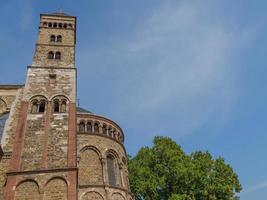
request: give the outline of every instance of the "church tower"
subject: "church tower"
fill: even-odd
[[[76,17],[61,13],[40,14],[39,32],[32,64],[28,68],[26,81],[25,85],[0,85],[0,134],[1,138],[0,153],[0,199],[7,200],[133,200],[129,187],[126,151],[123,144],[124,140],[124,132],[117,123],[103,116],[95,114],[85,109],[76,106],[76,76],[75,55],[76,33]]]
[[[61,199],[76,199],[77,195],[77,172],[76,149],[76,82],[75,54],[76,17],[66,15],[62,13],[56,13],[54,14],[42,14],[40,17],[39,33],[37,41],[32,65],[28,67],[27,77],[21,101],[20,115],[18,119],[18,124],[16,130],[11,159],[7,176],[7,181],[5,191],[5,200],[22,199],[27,199],[25,193],[29,193],[33,196],[29,199],[39,199],[40,187],[45,188],[41,193],[43,199],[52,199],[55,194]],[[25,180],[26,176],[29,181]]]

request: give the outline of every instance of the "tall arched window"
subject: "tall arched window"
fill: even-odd
[[[62,28],[62,23],[59,23],[58,26],[60,28]]]
[[[45,111],[45,105],[46,103],[43,99],[39,104],[39,108],[38,112],[40,113],[44,113]]]
[[[60,113],[60,107],[59,102],[60,101],[56,100],[54,102],[54,112],[58,113],[59,111]]]
[[[54,54],[51,50],[48,54],[48,59],[54,59]]]
[[[94,126],[94,131],[95,133],[99,133],[99,127],[98,123],[95,123]]]
[[[108,175],[108,179],[109,185],[114,186],[116,186],[116,181],[115,166],[115,160],[113,156],[112,155],[108,155],[107,157],[107,161]]]
[[[56,41],[57,42],[62,42],[62,36],[60,35],[58,35]]]
[[[80,122],[79,127],[79,132],[83,132],[81,133],[85,132],[85,123],[84,122]]]
[[[50,21],[48,24],[49,29],[50,28],[52,27],[52,23]]]
[[[56,52],[55,57],[55,59],[59,60],[60,58],[61,60],[61,53],[60,52]]]
[[[53,42],[57,41],[56,40],[56,39],[55,35],[51,35],[50,37],[50,41]]]
[[[66,23],[62,26],[65,28],[67,28],[67,24]]]
[[[92,124],[93,123],[89,122],[87,124],[87,132],[91,133],[92,131]]]
[[[62,100],[61,105],[61,107],[60,112],[64,112],[62,113],[66,112],[66,110],[67,104],[65,100]]]
[[[56,23],[54,23],[53,26],[53,28],[57,28],[58,24]]]

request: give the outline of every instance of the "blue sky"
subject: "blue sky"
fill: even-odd
[[[267,1],[233,0],[183,0],[114,0],[66,1],[1,0],[0,15],[1,30],[0,35],[1,75],[0,84],[23,84],[26,76],[26,66],[31,64],[38,31],[39,14],[57,11],[62,7],[65,12],[78,17],[77,36],[76,63],[78,70],[78,96],[81,106],[99,114],[107,116],[120,124],[125,132],[126,140],[125,144],[129,154],[134,155],[142,145],[150,145],[155,135],[169,136],[179,143],[187,153],[197,150],[208,150],[215,156],[222,156],[237,172],[244,189],[241,195],[241,200],[265,200],[267,195],[267,93],[267,65],[267,38]]]

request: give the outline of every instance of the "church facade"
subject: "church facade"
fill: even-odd
[[[93,113],[76,105],[76,94],[77,70],[75,64],[76,24],[76,17],[67,15],[63,13],[55,13],[51,14],[40,14],[39,32],[32,63],[27,69],[27,76],[25,85],[0,85],[0,135],[1,139],[0,158],[0,200],[129,200],[133,199],[129,186],[126,151],[124,145],[124,134],[119,125],[110,119]]]

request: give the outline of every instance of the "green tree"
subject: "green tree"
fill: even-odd
[[[213,159],[210,153],[198,151],[188,155],[182,150],[180,146],[169,138],[163,137],[155,137],[153,142],[154,144],[151,148],[147,147],[141,148],[137,155],[133,158],[129,157],[129,174],[131,189],[137,200],[234,200],[238,199],[237,193],[241,192],[241,186],[237,176],[229,165],[226,164],[223,158]]]

